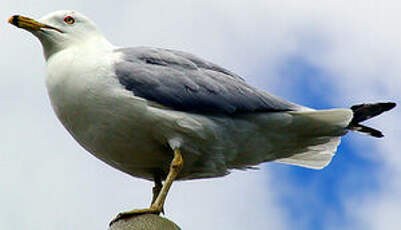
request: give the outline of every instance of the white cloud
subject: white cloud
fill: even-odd
[[[291,55],[301,56],[329,73],[341,94],[332,99],[334,104],[342,106],[358,102],[388,99],[400,101],[401,69],[399,63],[401,59],[400,4],[396,1],[294,1],[188,1],[160,1],[132,1],[117,4],[113,2],[90,2],[71,1],[64,3],[47,1],[40,4],[15,1],[6,1],[0,11],[0,18],[6,19],[11,14],[18,13],[39,16],[54,10],[71,7],[88,15],[96,21],[110,40],[119,45],[151,45],[186,50],[216,62],[245,76],[253,85],[264,86],[284,96],[292,92],[280,92],[280,77],[275,72],[282,62]],[[0,115],[2,145],[0,155],[0,228],[17,229],[36,227],[40,229],[58,228],[63,229],[89,228],[96,229],[104,228],[110,218],[120,210],[146,206],[150,197],[150,183],[128,177],[109,168],[91,157],[74,142],[58,123],[50,109],[43,82],[44,66],[38,43],[34,37],[10,26],[5,28],[7,36],[0,36],[1,51],[0,61],[3,74],[0,93],[4,110]],[[166,208],[172,219],[189,229],[201,229],[222,224],[220,220],[233,229],[242,229],[249,224],[248,229],[255,229],[270,222],[274,229],[286,229],[292,224],[274,200],[278,189],[271,187],[274,178],[269,178],[268,168],[266,174],[251,172],[241,173],[222,179],[178,183],[174,186]],[[379,175],[381,190],[376,193],[366,193],[360,197],[344,198],[343,202],[347,205],[347,214],[356,221],[355,225],[373,229],[393,229],[400,212],[401,174],[398,166],[401,162],[400,150],[400,112],[396,111],[372,122],[376,126],[385,129],[386,139],[377,141],[375,145],[378,149],[377,161],[384,165]],[[204,215],[208,222],[200,217],[199,228],[191,226],[198,213]],[[246,214],[253,219],[242,219]]]

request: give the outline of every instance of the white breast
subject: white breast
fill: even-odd
[[[112,52],[102,53],[88,53],[82,52],[78,49],[67,49],[49,58],[47,67],[48,73],[46,82],[51,102],[57,117],[76,140],[86,149],[97,157],[116,168],[134,175],[145,177],[150,177],[136,168],[147,168],[158,167],[168,161],[170,156],[160,156],[159,143],[155,145],[149,118],[146,114],[147,108],[145,101],[136,97],[121,87],[117,79],[113,74],[113,62],[116,58]]]

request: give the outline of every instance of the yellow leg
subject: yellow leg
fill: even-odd
[[[159,214],[163,211],[163,207],[169,190],[173,182],[177,176],[183,165],[183,159],[181,153],[178,149],[174,149],[174,157],[170,165],[170,169],[164,184],[161,188],[159,192],[157,186],[158,188],[157,182],[153,190],[154,197],[150,208],[144,209],[136,209],[129,211],[120,213],[111,221],[110,225],[119,220],[128,217],[137,215],[148,214]],[[158,192],[157,197],[154,196]]]

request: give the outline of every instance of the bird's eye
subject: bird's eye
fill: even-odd
[[[64,18],[64,22],[68,24],[72,24],[76,21],[75,20],[72,16],[68,16]]]

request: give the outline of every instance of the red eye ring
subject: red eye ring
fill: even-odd
[[[75,20],[72,16],[67,16],[64,18],[64,22],[68,24],[72,24],[76,21]]]

